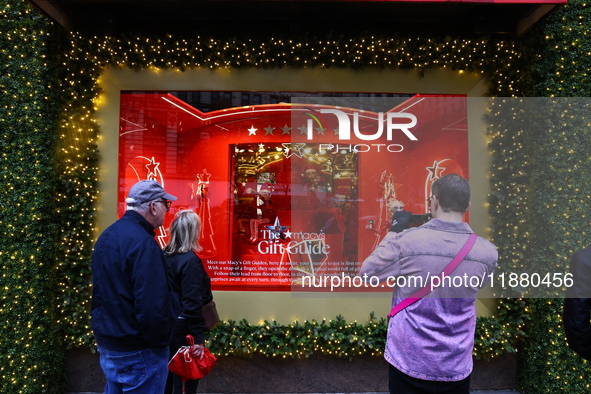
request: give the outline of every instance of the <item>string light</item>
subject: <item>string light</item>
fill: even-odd
[[[268,357],[295,358],[308,357],[316,352],[335,356],[352,358],[353,356],[369,353],[373,355],[383,355],[387,327],[384,319],[377,320],[372,313],[367,324],[363,325],[356,322],[348,323],[339,315],[336,320],[328,320],[324,319],[320,322],[315,320],[305,321],[302,325],[297,321],[286,326],[282,326],[275,321],[270,322],[266,321],[259,325],[251,325],[244,320],[238,323],[234,321],[224,322],[217,327],[207,338],[207,346],[211,351],[220,355],[264,355]]]
[[[463,72],[490,69],[500,70],[509,67],[511,59],[518,56],[515,46],[502,40],[488,38],[466,39],[403,37],[377,37],[343,38],[338,40],[313,38],[308,41],[272,37],[258,41],[250,38],[222,40],[216,38],[184,37],[169,34],[158,38],[94,36],[88,37],[71,32],[69,46],[64,54],[67,73],[60,86],[71,98],[61,125],[62,144],[60,152],[65,164],[64,174],[73,179],[75,198],[85,197],[81,203],[60,207],[60,213],[72,216],[62,244],[69,257],[74,249],[75,260],[61,262],[60,267],[64,272],[61,287],[63,309],[59,320],[71,331],[66,338],[79,337],[74,346],[87,345],[92,335],[79,329],[89,326],[85,311],[88,307],[88,289],[83,282],[90,276],[87,267],[90,247],[88,234],[93,234],[92,224],[95,213],[91,207],[96,198],[95,142],[97,133],[94,117],[98,85],[95,79],[105,66],[155,70],[166,68],[182,70],[195,67],[232,68],[265,64],[265,67],[325,67],[338,64],[349,67],[366,67],[370,66],[415,68],[421,70],[431,67],[449,67]],[[63,194],[60,199],[71,199],[70,194]],[[485,60],[490,54],[494,54],[494,60]]]
[[[589,127],[587,110],[547,105],[548,111],[542,116],[528,119],[528,124],[513,122],[516,128],[509,130],[499,127],[505,118],[524,119],[517,109],[500,105],[491,115],[495,124],[490,128],[489,139],[493,160],[491,176],[492,194],[489,202],[493,225],[493,241],[500,250],[499,269],[508,272],[567,272],[570,258],[575,251],[588,246],[587,230],[591,224],[586,213],[591,199],[587,193],[590,183],[586,171],[581,169],[589,162]],[[537,293],[530,289],[527,299],[504,299],[496,314],[509,312],[515,314],[521,307],[524,324],[517,328],[528,333],[520,338],[521,366],[519,372],[522,392],[588,392],[590,384],[580,376],[589,376],[590,366],[574,355],[566,346],[566,340],[562,327],[562,299],[535,298]],[[523,86],[535,81],[537,85],[526,87],[531,95],[555,97],[590,96],[586,75],[591,68],[585,48],[577,39],[589,35],[589,25],[569,23],[574,19],[579,20],[582,14],[588,21],[589,13],[587,4],[573,1],[559,13],[565,18],[559,24],[555,20],[538,31],[544,41],[543,55],[533,62],[530,71],[531,77],[518,82]],[[563,132],[567,123],[569,133]],[[555,125],[549,119],[557,119]],[[560,122],[561,117],[569,122]],[[562,297],[557,291],[555,297]]]

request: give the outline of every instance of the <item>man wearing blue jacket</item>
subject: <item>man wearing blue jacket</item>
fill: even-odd
[[[126,200],[128,208],[124,216],[106,229],[97,240],[92,257],[93,285],[91,312],[91,323],[100,355],[100,363],[107,380],[105,392],[109,394],[117,393],[152,394],[163,393],[168,373],[167,366],[169,354],[168,346],[176,316],[172,297],[167,281],[164,255],[154,238],[155,229],[163,225],[165,216],[176,197],[169,194],[156,181],[144,180],[133,185]]]

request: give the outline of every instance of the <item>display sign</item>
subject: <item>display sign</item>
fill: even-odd
[[[327,285],[313,286],[329,276],[356,276],[363,261],[387,233],[394,210],[403,208],[415,214],[413,226],[427,220],[427,199],[433,181],[448,173],[458,173],[468,178],[468,146],[466,97],[429,97],[431,96],[331,98],[310,94],[287,103],[249,105],[215,109],[192,105],[169,93],[122,93],[119,148],[119,217],[125,212],[125,197],[130,187],[139,180],[154,179],[177,197],[163,226],[157,230],[157,240],[163,247],[167,240],[167,229],[178,210],[193,209],[203,221],[199,253],[211,278],[213,290],[261,290],[288,291],[307,280],[312,291],[326,291]]]

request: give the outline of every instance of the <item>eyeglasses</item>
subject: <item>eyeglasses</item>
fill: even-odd
[[[427,203],[430,203],[432,199],[433,198],[437,198],[437,196],[435,195],[431,195],[430,197],[426,199]]]
[[[153,202],[159,202],[165,205],[167,213],[169,211],[172,205],[172,201],[166,200],[158,200]]]

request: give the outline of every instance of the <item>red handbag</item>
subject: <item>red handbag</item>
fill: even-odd
[[[204,347],[204,353],[202,358],[192,355],[190,351],[191,347],[194,343],[194,339],[191,335],[187,335],[186,339],[189,346],[182,346],[172,358],[169,362],[168,367],[171,372],[181,377],[184,382],[191,380],[197,380],[209,374],[215,365],[217,359],[214,355],[210,353],[208,349]]]

